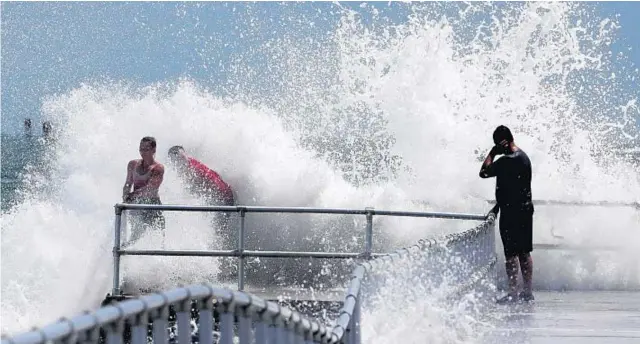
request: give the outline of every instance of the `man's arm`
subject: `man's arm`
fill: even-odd
[[[154,196],[156,191],[158,190],[163,180],[164,172],[164,166],[161,164],[157,164],[151,171],[149,182],[144,186],[133,192],[133,195],[137,196],[148,197]]]
[[[494,163],[495,156],[497,155],[497,150],[495,146],[494,146],[488,154],[483,163],[480,171],[478,175],[482,178],[496,177],[496,166]]]
[[[135,161],[133,160],[132,160],[128,163],[127,168],[127,174],[124,186],[123,187],[123,192],[122,196],[123,198],[123,202],[127,202],[131,191],[131,188],[133,184],[133,175],[132,173]]]

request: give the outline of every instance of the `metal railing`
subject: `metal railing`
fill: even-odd
[[[458,298],[465,293],[469,292],[481,282],[490,279],[491,283],[495,282],[496,275],[495,266],[497,259],[495,252],[495,224],[496,214],[494,209],[487,214],[484,221],[479,225],[467,231],[451,234],[440,238],[420,239],[416,245],[400,249],[392,253],[383,255],[375,259],[359,263],[354,270],[344,300],[343,306],[333,328],[333,332],[338,339],[337,343],[355,343],[360,344],[360,328],[362,295],[367,293],[362,289],[365,284],[369,284],[370,293],[375,291],[376,287],[374,272],[382,270],[386,273],[398,263],[408,260],[412,267],[413,272],[417,273],[419,278],[423,276],[422,272],[433,267],[423,264],[430,261],[430,257],[425,256],[435,250],[446,250],[445,254],[448,258],[460,254],[468,255],[466,262],[473,268],[460,279],[457,287],[450,291],[448,298]],[[451,261],[446,258],[435,263],[446,269],[451,269]],[[404,280],[415,280],[416,275],[410,273]],[[435,270],[435,275],[443,272]],[[348,339],[344,340],[346,335]]]
[[[569,206],[592,207],[628,207],[635,208],[640,210],[640,201],[633,202],[629,201],[625,202],[626,201],[567,201],[557,200],[539,199],[535,199],[531,201],[535,205],[550,206]],[[414,200],[413,203],[420,205],[427,205],[428,202],[421,200]],[[496,200],[485,200],[485,202],[492,205],[496,205]]]
[[[536,199],[531,202],[535,205],[556,206],[573,206],[596,207],[632,207],[640,210],[640,202],[633,202],[611,201],[572,201],[550,200],[540,200]],[[487,200],[487,203],[492,204],[496,204],[496,200]]]
[[[214,344],[214,312],[219,314],[219,336],[218,343],[232,344],[235,336],[234,318],[238,318],[237,324],[240,343],[251,343],[253,336],[257,343],[339,343],[335,334],[321,323],[272,302],[266,301],[246,293],[202,285],[195,285],[165,292],[153,294],[103,307],[95,312],[82,315],[69,319],[64,319],[51,325],[10,338],[3,338],[2,344],[87,343],[122,344],[126,342],[133,344],[148,344],[148,324],[152,324],[151,338],[154,343],[168,343],[170,338],[167,330],[170,307],[176,309],[177,339],[178,344],[191,344],[193,335],[190,322],[192,300],[196,300],[198,315],[198,333],[196,337],[197,342],[203,344]]]
[[[421,273],[440,265],[444,270],[454,260],[450,257],[461,256],[465,260],[459,265],[473,267],[461,272],[455,285],[448,293],[448,297],[455,299],[476,288],[482,288],[483,281],[495,280],[495,221],[496,215],[493,211],[484,216],[482,224],[461,233],[451,234],[438,239],[428,238],[420,240],[416,245],[358,263],[352,273],[339,314],[331,327],[290,309],[243,292],[198,285],[149,295],[103,307],[95,312],[82,314],[71,319],[63,319],[50,325],[11,337],[3,337],[1,344],[90,343],[123,344],[147,344],[150,339],[153,343],[164,344],[171,343],[188,344],[196,342],[203,344],[223,343],[228,344],[237,341],[242,344],[249,343],[361,343],[361,323],[365,298],[375,293],[377,285],[386,281],[376,279],[376,274],[382,271],[403,268],[409,263],[409,269]],[[435,269],[431,274],[420,274],[421,279],[438,277],[442,271]],[[197,326],[190,322],[194,309],[197,313]],[[373,209],[368,209],[357,213],[373,216]],[[175,331],[166,331],[171,321],[176,323]],[[435,259],[438,255],[448,257],[445,264]],[[170,319],[170,309],[175,310],[175,319]],[[416,275],[409,271],[408,276],[413,279]]]
[[[486,219],[486,215],[437,212],[422,212],[375,210],[374,208],[356,209],[293,207],[228,206],[195,206],[173,205],[124,204],[119,203],[115,205],[115,229],[113,253],[113,283],[112,296],[120,295],[120,257],[125,255],[152,256],[238,257],[238,290],[244,290],[245,268],[245,257],[291,258],[317,258],[350,259],[356,258],[369,259],[380,254],[372,253],[373,237],[373,216],[388,216],[482,221]],[[245,250],[245,217],[247,213],[272,213],[362,215],[366,217],[364,252],[309,252]],[[193,212],[232,212],[239,213],[240,217],[237,240],[237,250],[231,250],[130,250],[121,248],[122,218],[123,210],[147,210]]]
[[[430,238],[421,240],[415,245],[359,263],[354,269],[338,316],[331,327],[273,302],[267,301],[244,292],[199,285],[143,296],[103,307],[92,313],[86,313],[70,319],[63,319],[50,325],[11,337],[3,337],[1,344],[90,343],[113,344],[147,344],[150,339],[153,343],[204,344],[222,343],[231,344],[237,340],[240,344],[257,343],[326,343],[361,343],[361,324],[363,295],[376,293],[376,271],[387,269],[402,261],[408,261],[417,272],[430,267],[424,264],[430,261],[434,253],[449,256],[463,254],[472,268],[460,278],[463,282],[450,292],[450,297],[455,298],[477,286],[483,280],[492,279],[496,260],[494,248],[495,242],[495,213],[491,212],[485,216],[463,216],[467,219],[482,219],[482,224],[464,232],[447,235],[439,239]],[[375,210],[368,209],[350,212],[373,217]],[[378,211],[376,215],[412,214],[408,212],[396,212]],[[197,325],[194,330],[190,317],[197,312]],[[421,213],[421,217],[439,217],[431,213]],[[169,323],[175,321],[175,331],[168,330]],[[175,313],[175,319],[169,319],[172,309]],[[370,234],[372,222],[368,221],[367,227]],[[333,208],[332,213],[343,213]],[[318,212],[323,210],[306,210]]]

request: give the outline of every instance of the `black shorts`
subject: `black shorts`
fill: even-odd
[[[138,211],[134,211],[132,215],[141,223],[148,226],[152,229],[163,230],[165,229],[165,219],[161,210],[139,210]],[[131,202],[137,204],[151,204],[160,205],[162,204],[159,198],[140,198],[142,199],[137,199]]]
[[[512,207],[500,207],[500,217],[499,221],[500,233],[503,245],[505,257],[510,258],[522,254],[530,253],[533,249],[532,236],[533,238],[533,217],[534,209],[532,204]]]

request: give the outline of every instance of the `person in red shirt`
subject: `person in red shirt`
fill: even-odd
[[[236,206],[236,201],[233,191],[229,184],[224,181],[219,174],[201,162],[187,154],[182,146],[174,146],[169,149],[168,154],[169,160],[186,183],[190,192],[195,195],[204,198],[206,204],[213,206]],[[210,249],[235,249],[237,246],[237,217],[235,212],[216,212],[213,218],[212,226],[220,240],[219,244],[212,244]],[[235,266],[235,259],[223,258],[220,262],[220,275],[217,277],[224,280],[235,278],[234,270]]]
[[[204,199],[206,204],[213,206],[235,206],[235,199],[232,188],[221,178],[219,174],[211,169],[201,162],[192,157],[188,156],[182,146],[174,146],[170,148],[168,153],[170,162],[178,171],[180,175],[185,181],[191,193]],[[221,240],[221,247],[216,247],[222,249],[231,249],[236,247],[234,225],[235,212],[215,212],[212,225]]]
[[[188,156],[182,146],[174,146],[170,148],[168,153],[170,161],[176,166],[181,174],[186,180],[189,186],[191,192],[201,197],[205,198],[207,204],[214,205],[222,205],[231,206],[235,205],[235,199],[231,188],[221,177],[218,173],[211,169],[201,162],[192,157]]]

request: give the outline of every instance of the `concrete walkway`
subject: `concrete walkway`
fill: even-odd
[[[588,344],[595,343],[640,343],[640,292],[617,292],[599,291],[577,292],[535,292],[536,301],[530,305],[521,304],[506,306],[496,306],[492,313],[493,322],[496,328],[491,331],[484,339],[484,343],[529,343],[533,344],[542,343],[552,344],[557,343],[567,344],[572,343]]]

